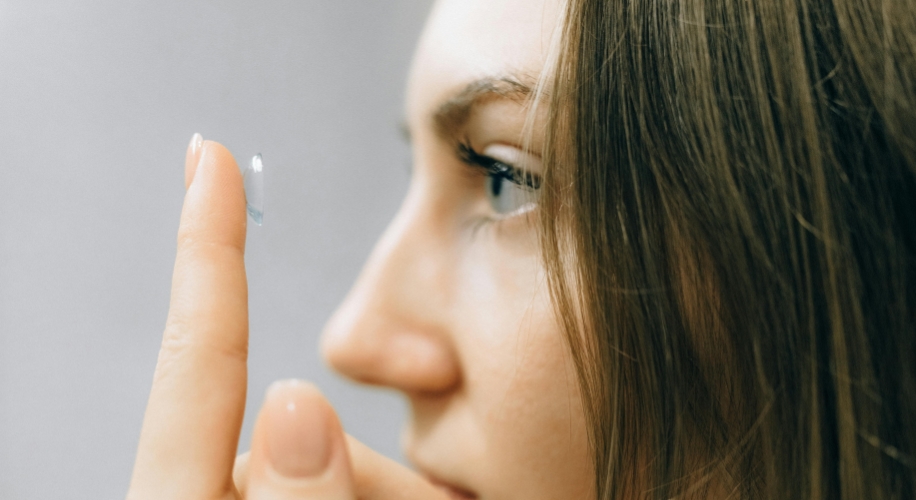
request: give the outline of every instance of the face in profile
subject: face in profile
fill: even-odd
[[[554,0],[446,0],[437,2],[418,47],[408,85],[406,118],[413,149],[413,178],[403,206],[375,248],[355,286],[327,326],[322,340],[325,357],[336,370],[359,382],[393,388],[406,395],[412,411],[403,436],[404,452],[418,470],[459,498],[584,498],[590,494],[593,479],[574,368],[550,298],[538,245],[537,230],[541,132],[536,112],[530,114],[533,89],[546,63],[560,7]]]

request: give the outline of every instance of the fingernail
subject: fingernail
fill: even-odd
[[[273,384],[268,392],[267,450],[267,454],[272,468],[281,475],[290,478],[304,478],[318,476],[327,468],[330,461],[331,451],[329,420],[324,406],[314,398],[320,398],[317,392],[308,385],[297,381],[284,381]]]
[[[189,146],[189,150],[190,156],[196,158],[199,154],[203,143],[203,139],[201,133],[195,133],[192,137]]]
[[[192,137],[187,149],[186,155],[185,172],[185,176],[186,186],[189,186],[193,178],[196,171],[196,168],[199,162],[203,144],[203,139],[200,133],[195,133]]]

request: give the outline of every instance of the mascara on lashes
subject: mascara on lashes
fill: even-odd
[[[457,154],[461,161],[472,167],[482,169],[489,175],[506,180],[518,185],[533,190],[539,189],[541,184],[541,177],[533,173],[513,166],[500,161],[496,159],[479,153],[470,146],[469,141],[461,142],[457,145]]]

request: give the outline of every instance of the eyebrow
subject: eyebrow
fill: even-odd
[[[516,78],[508,77],[488,77],[475,80],[468,84],[460,91],[440,104],[432,116],[433,124],[438,135],[444,140],[455,140],[463,130],[475,107],[493,98],[505,98],[522,101],[533,94],[533,89]]]

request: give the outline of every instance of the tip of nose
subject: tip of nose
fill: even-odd
[[[343,373],[344,369],[348,363],[346,340],[341,333],[334,328],[332,323],[329,323],[320,337],[320,342],[319,347],[322,358],[327,365],[336,371]]]
[[[388,387],[406,392],[439,393],[451,390],[459,384],[461,378],[458,360],[446,339],[424,332],[414,332],[402,329],[392,329],[385,331],[360,329],[353,325],[348,329],[337,329],[338,324],[332,322],[322,335],[321,350],[325,362],[337,372],[360,383]]]

